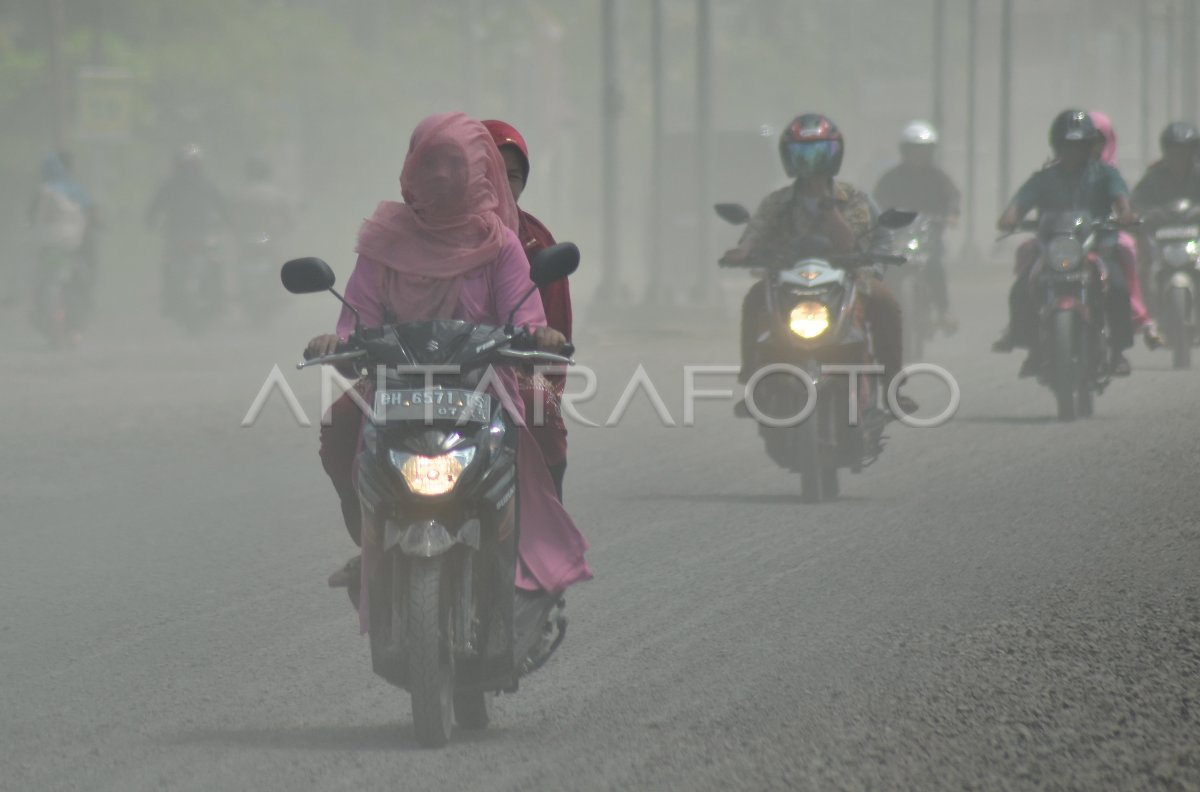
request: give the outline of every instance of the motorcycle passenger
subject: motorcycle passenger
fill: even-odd
[[[892,232],[877,225],[878,209],[866,193],[845,182],[835,181],[844,157],[844,137],[832,120],[821,114],[810,113],[797,116],[783,131],[778,146],[784,170],[795,182],[768,195],[755,212],[736,247],[725,253],[721,263],[791,260],[799,239],[817,235],[828,239],[833,254],[861,252],[891,254]],[[902,330],[900,306],[891,290],[879,279],[877,270],[875,278],[862,278],[863,305],[876,355],[884,368],[884,389],[902,369]],[[745,384],[761,364],[756,358],[757,341],[769,328],[765,284],[760,280],[748,291],[742,306],[741,352],[742,360],[738,381]],[[918,409],[913,399],[898,393],[897,404],[907,414]],[[743,399],[735,405],[735,415],[742,417],[750,415]]]
[[[928,122],[918,120],[910,123],[902,131],[899,144],[902,162],[884,174],[877,184],[873,196],[877,205],[920,212],[934,221],[934,233],[928,260],[923,271],[939,325],[948,335],[956,331],[958,322],[950,311],[944,259],[945,253],[943,234],[945,227],[955,225],[959,217],[961,194],[952,180],[934,161],[939,138],[937,130]]]
[[[1135,329],[1140,327],[1147,347],[1152,350],[1162,346],[1164,342],[1148,312],[1144,301],[1137,244],[1132,234],[1123,230],[1118,233],[1116,255],[1129,289],[1132,321]],[[1090,111],[1090,115],[1099,133],[1096,145],[1096,155],[1103,164],[1117,168],[1117,138],[1110,119],[1104,112]]]
[[[529,265],[517,232],[520,217],[507,181],[504,159],[485,126],[459,112],[428,117],[415,128],[400,178],[404,203],[383,200],[360,228],[356,250],[359,258],[345,288],[344,298],[360,312],[364,326],[438,319],[454,319],[503,326],[530,284]],[[518,483],[521,516],[517,584],[520,590],[556,592],[592,576],[584,558],[587,543],[562,507],[536,441],[527,428],[519,428]],[[337,491],[352,539],[367,549],[351,471],[363,416],[345,394],[332,409],[332,422],[321,429],[321,460]],[[559,351],[567,341],[562,333],[549,327],[540,300],[526,300],[516,312],[513,324],[533,329],[540,350]],[[306,354],[311,357],[328,354],[349,337],[355,326],[353,313],[343,308],[335,334],[318,336],[309,343]],[[361,564],[354,559],[330,578],[330,586],[356,585]],[[516,379],[508,368],[497,372],[509,394],[516,395]],[[519,399],[511,406],[524,413]]]
[[[1003,232],[1014,232],[1023,217],[1034,208],[1041,213],[1057,211],[1087,211],[1093,218],[1104,218],[1115,212],[1119,224],[1131,224],[1137,220],[1131,209],[1127,185],[1116,169],[1099,161],[1093,154],[1099,133],[1089,115],[1082,110],[1065,110],[1054,119],[1048,138],[1057,158],[1028,179],[1017,192],[996,225]],[[1040,365],[1037,337],[1037,312],[1030,277],[1040,251],[1039,240],[1029,239],[1018,248],[1016,260],[1016,280],[1010,292],[1010,323],[1005,333],[993,346],[993,351],[1006,352],[1016,347],[1030,348],[1030,354],[1021,366],[1020,377],[1035,376]],[[1108,300],[1107,311],[1112,348],[1110,365],[1114,376],[1129,376],[1130,367],[1122,352],[1134,344],[1129,291],[1121,266],[1108,267]],[[1102,241],[1101,250],[1112,259],[1117,235]]]
[[[1186,198],[1194,204],[1200,204],[1200,130],[1195,125],[1185,122],[1177,121],[1168,125],[1162,132],[1159,139],[1162,156],[1160,160],[1152,164],[1133,190],[1132,203],[1140,212],[1162,207]]]
[[[530,428],[539,445],[554,482],[560,501],[563,495],[563,484],[567,462],[567,432],[561,411],[561,398],[565,384],[564,378],[555,376],[549,377],[523,369],[519,371],[520,388],[527,415],[533,416],[535,400],[542,401],[545,419],[540,427],[531,420]],[[518,203],[526,185],[530,170],[528,147],[522,135],[510,124],[495,119],[483,122],[504,158],[508,179],[514,201]],[[548,326],[560,332],[570,342],[572,335],[572,306],[568,279],[564,278],[539,288]],[[555,244],[554,236],[538,219],[518,206],[519,218],[518,236],[529,259],[541,251]]]
[[[86,308],[90,305],[93,274],[88,267],[94,260],[88,261],[89,238],[93,233],[94,204],[88,192],[71,177],[69,154],[60,150],[44,159],[41,170],[42,181],[29,207],[29,219],[37,245],[37,269],[34,280],[33,324],[40,330],[49,334],[54,332],[46,303],[48,291],[54,278],[68,277],[64,292],[67,303],[66,330],[73,338],[79,331]]]
[[[175,316],[180,306],[181,274],[178,260],[182,252],[198,245],[206,244],[216,235],[233,226],[224,197],[205,174],[203,153],[199,146],[189,144],[180,148],[174,158],[172,172],[159,188],[148,207],[145,218],[147,227],[153,230],[162,229],[164,236],[164,250],[162,278],[162,311],[165,316]],[[220,274],[215,272],[210,288],[220,290],[222,286]]]

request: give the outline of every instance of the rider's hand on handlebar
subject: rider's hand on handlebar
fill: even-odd
[[[336,351],[337,346],[342,343],[342,339],[335,334],[328,334],[315,337],[311,340],[305,350],[304,356],[307,360],[332,354]]]
[[[566,337],[560,332],[549,327],[539,327],[534,332],[534,339],[538,349],[542,351],[554,353],[560,352],[567,343]]]
[[[719,264],[725,265],[738,264],[742,263],[748,259],[748,250],[739,247],[731,249],[725,253],[719,261]]]
[[[1020,218],[1015,207],[1010,206],[999,219],[997,223],[998,230],[1005,233],[1011,233],[1016,230],[1020,222]]]

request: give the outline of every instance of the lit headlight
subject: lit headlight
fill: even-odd
[[[1196,259],[1197,249],[1197,244],[1194,240],[1184,244],[1172,244],[1164,246],[1162,253],[1164,263],[1172,267],[1187,267]]]
[[[812,339],[818,337],[827,330],[830,324],[830,317],[829,310],[826,305],[813,301],[806,301],[798,304],[791,312],[789,319],[789,326],[792,332],[803,339]]]
[[[434,496],[446,494],[456,486],[463,472],[474,459],[475,446],[434,457],[421,456],[395,450],[389,450],[389,459],[414,495]]]
[[[920,247],[920,242],[917,238],[913,238],[907,242],[907,249],[911,251],[917,251]]]
[[[1188,255],[1195,258],[1200,251],[1200,243],[1194,240],[1186,243],[1185,250]]]

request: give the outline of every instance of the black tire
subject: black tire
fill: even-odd
[[[822,472],[822,495],[825,500],[833,500],[838,498],[840,494],[839,469],[835,467],[825,467]]]
[[[814,410],[805,421],[793,430],[797,433],[796,444],[801,480],[801,501],[807,504],[820,503],[823,499],[824,468],[821,458],[818,426],[819,420],[819,410]]]
[[[453,704],[454,717],[458,726],[465,729],[478,730],[486,728],[490,722],[490,707],[492,695],[484,691],[454,693]]]
[[[444,574],[443,557],[429,559],[417,558],[409,559],[405,628],[405,641],[408,651],[408,687],[411,695],[414,730],[419,743],[425,748],[441,748],[448,742],[452,730],[453,694],[453,662],[449,646],[450,603],[449,586]]]
[[[903,327],[903,355],[908,362],[920,362],[923,356],[925,336],[924,323],[926,319],[921,303],[919,285],[915,274],[901,280],[901,293],[899,297]]]
[[[1076,416],[1076,402],[1075,398],[1077,385],[1082,379],[1076,360],[1075,333],[1076,317],[1071,311],[1059,311],[1054,318],[1052,343],[1053,353],[1053,385],[1057,402],[1058,418],[1062,421],[1073,421]]]
[[[1192,341],[1188,319],[1190,312],[1190,295],[1186,289],[1176,287],[1169,289],[1167,303],[1167,330],[1172,352],[1173,369],[1189,369],[1191,365]]]

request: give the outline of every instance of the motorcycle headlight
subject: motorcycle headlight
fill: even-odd
[[[918,238],[914,238],[909,240],[906,246],[909,251],[917,251],[920,247],[920,242]]]
[[[1197,247],[1197,243],[1193,241],[1183,244],[1176,243],[1164,246],[1162,253],[1164,263],[1172,267],[1187,267],[1196,259]]]
[[[390,450],[389,455],[391,463],[401,476],[412,493],[416,495],[431,496],[443,495],[451,491],[457,484],[463,472],[473,461],[476,450],[474,446],[433,457],[422,456],[396,450]]]
[[[828,307],[822,303],[813,301],[803,301],[791,310],[789,321],[789,326],[792,332],[803,339],[812,339],[818,337],[827,330],[830,324],[830,313]]]
[[[1069,272],[1080,267],[1085,257],[1083,246],[1077,239],[1067,236],[1060,236],[1052,239],[1049,243],[1046,250],[1046,258],[1049,269],[1053,272]]]

